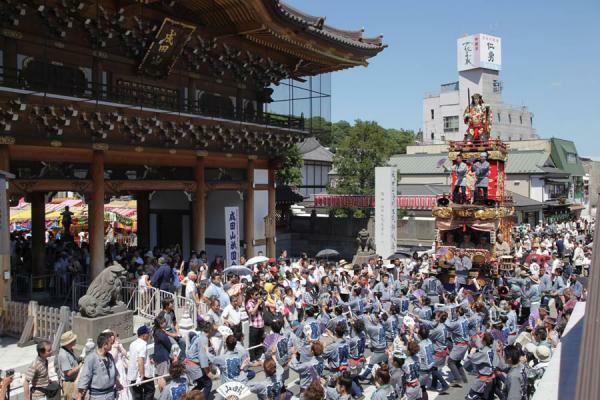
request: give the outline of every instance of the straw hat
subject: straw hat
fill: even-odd
[[[540,275],[533,273],[535,274],[530,275],[530,279],[534,282],[536,283],[540,283],[539,276]]]
[[[77,335],[72,332],[74,331],[67,331],[61,335],[60,341],[60,345],[61,347],[66,346],[76,341],[77,339]]]
[[[339,266],[348,271],[353,271],[353,265],[345,260],[343,259],[339,261]]]

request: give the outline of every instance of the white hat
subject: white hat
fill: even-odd
[[[537,359],[541,362],[545,362],[550,360],[551,356],[551,352],[549,348],[544,345],[540,345],[535,348],[534,356],[535,355]]]
[[[537,347],[535,343],[531,342],[528,342],[524,347],[525,350],[529,353],[536,355],[536,351]],[[537,359],[537,356],[536,357]]]
[[[223,338],[225,338],[231,335],[233,335],[233,331],[229,327],[222,325],[224,326],[221,326],[217,329]]]
[[[415,326],[415,322],[413,318],[407,315],[408,316],[404,316],[403,321],[404,325],[410,328]]]

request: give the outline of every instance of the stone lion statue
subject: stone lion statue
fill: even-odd
[[[80,314],[85,317],[93,318],[106,315],[113,313],[115,308],[124,305],[121,298],[121,290],[124,279],[126,275],[126,271],[120,264],[115,263],[102,271],[92,282],[88,288],[86,294],[79,299],[78,303],[80,307]]]
[[[369,232],[363,227],[358,233],[356,240],[358,247],[358,252],[366,252],[373,253],[376,251],[375,246],[373,240],[370,236]]]

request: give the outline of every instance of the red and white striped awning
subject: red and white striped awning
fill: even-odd
[[[374,196],[362,195],[342,195],[314,194],[314,207],[342,208],[375,208],[375,200]],[[397,198],[397,209],[425,210],[431,210],[436,204],[438,196],[434,195],[417,195],[413,196],[399,195]]]

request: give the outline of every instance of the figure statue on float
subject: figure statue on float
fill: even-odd
[[[492,112],[490,106],[484,103],[482,96],[477,93],[470,96],[470,105],[465,109],[464,116],[464,123],[468,126],[465,135],[464,141],[489,141],[491,134],[491,126]]]

